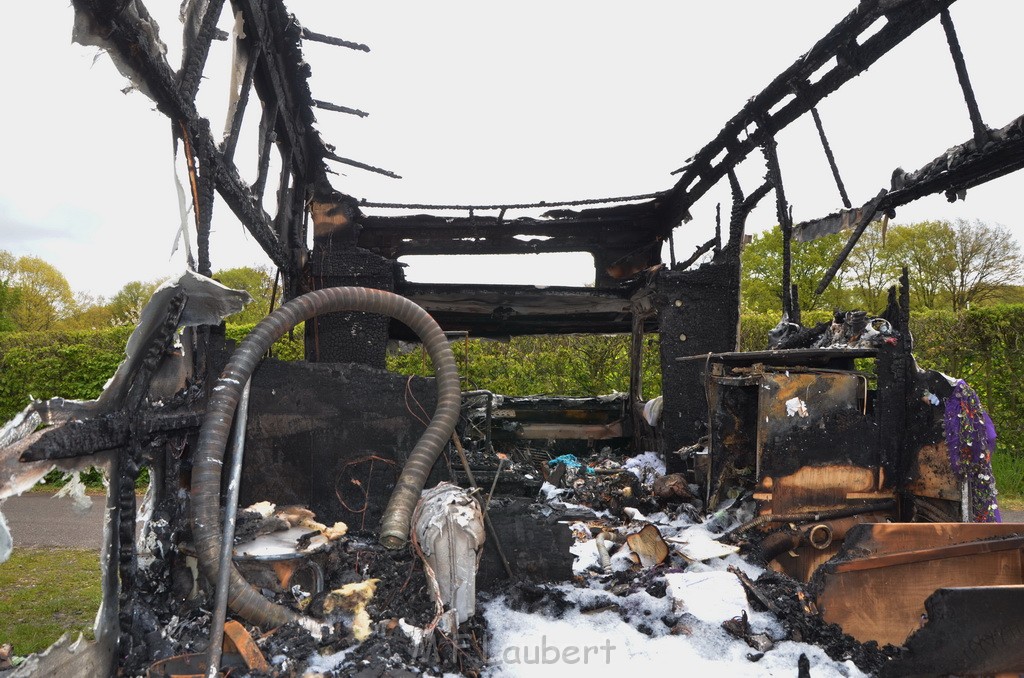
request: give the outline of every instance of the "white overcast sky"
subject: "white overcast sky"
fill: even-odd
[[[310,43],[306,47],[315,97],[371,112],[366,120],[319,110],[319,128],[340,154],[395,171],[405,179],[393,180],[337,166],[336,189],[373,201],[488,204],[628,195],[667,189],[675,180],[669,173],[705,144],[745,101],[806,50],[854,6],[853,2],[802,0],[706,2],[335,2],[292,0],[286,4],[307,28],[371,45],[370,54]],[[0,26],[3,93],[4,160],[0,169],[0,249],[42,257],[64,272],[75,290],[110,296],[127,282],[170,276],[184,270],[184,257],[170,254],[179,217],[174,184],[169,122],[140,92],[120,93],[127,82],[98,50],[70,44],[73,11],[65,0],[21,3]],[[915,169],[972,134],[941,27],[935,19],[818,107],[852,200],[857,206],[885,187],[893,168]],[[1024,113],[1024,93],[1018,73],[1024,60],[1024,3],[1019,0],[958,0],[951,8],[984,119],[994,129]],[[825,215],[841,205],[809,115],[778,136],[785,187],[797,220]],[[551,254],[555,260],[526,256],[505,267],[464,258],[411,268],[410,279],[583,284],[593,275],[585,258]],[[941,195],[899,209],[898,224],[928,219],[976,218],[1006,225],[1024,242],[1024,171],[969,191],[966,201],[949,205]],[[222,202],[215,209],[212,257],[214,269],[268,262]],[[198,104],[217,130],[223,128],[229,43],[216,43]],[[677,253],[682,259],[711,232],[716,201],[727,211],[728,193],[724,181],[693,209],[694,221],[676,230]],[[148,0],[176,68],[181,58],[177,0]],[[253,178],[255,115],[249,115],[237,159],[244,177]],[[757,153],[739,169],[746,190],[757,187],[765,170]],[[776,222],[770,198],[751,217],[747,228],[756,232]],[[220,25],[231,27],[227,11]]]

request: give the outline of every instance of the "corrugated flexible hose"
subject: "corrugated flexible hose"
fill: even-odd
[[[296,298],[280,307],[259,323],[235,350],[212,392],[201,430],[193,468],[191,493],[193,534],[198,558],[204,574],[211,581],[217,581],[218,561],[221,547],[220,494],[223,460],[236,408],[244,386],[258,364],[274,342],[299,323],[324,313],[355,311],[383,314],[403,322],[420,338],[434,365],[438,391],[437,407],[431,422],[412,450],[382,517],[380,540],[389,549],[401,548],[407,543],[412,514],[434,462],[451,436],[460,413],[461,393],[454,355],[442,330],[428,313],[410,300],[386,291],[356,287],[337,287],[314,291]],[[231,564],[228,604],[235,613],[259,626],[275,626],[303,619],[292,610],[266,600]]]

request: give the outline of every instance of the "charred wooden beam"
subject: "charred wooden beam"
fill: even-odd
[[[187,7],[183,36],[183,51],[181,68],[178,77],[182,94],[186,99],[193,99],[197,93],[212,41],[217,31],[217,23],[224,4],[224,0],[193,0]]]
[[[319,33],[313,31],[303,27],[301,30],[301,35],[303,39],[322,43],[337,46],[344,47],[358,51],[369,52],[370,48],[364,44],[349,41]]]
[[[130,426],[134,425],[136,434],[145,437],[198,430],[202,422],[202,413],[194,411],[173,411],[151,412],[140,415],[137,422],[131,424],[126,416],[120,413],[94,419],[74,421],[45,430],[39,439],[25,449],[20,458],[24,462],[63,459],[87,456],[104,450],[120,448],[129,442]]]
[[[396,179],[401,179],[401,176],[391,171],[379,168],[357,161],[340,156],[330,150],[324,150],[324,158],[346,165]]]
[[[601,205],[652,200],[662,197],[666,192],[652,193],[628,196],[601,198],[580,199],[568,201],[544,201],[533,203],[514,203],[482,205],[425,204],[419,203],[385,203],[362,200],[359,205],[363,207],[401,209],[417,209],[435,211],[479,211],[498,210],[502,212],[512,209],[525,209]]]
[[[363,118],[368,117],[369,113],[361,110],[340,105],[329,102],[316,99],[312,99],[311,104],[316,108],[357,116]]]
[[[477,285],[398,283],[395,291],[417,303],[430,313],[446,331],[468,331],[473,337],[504,337],[527,334],[591,333],[627,333],[633,330],[630,291],[625,289],[606,289],[566,287],[551,287],[540,289],[531,285]],[[408,329],[401,324],[391,323],[390,336],[397,339],[412,338]],[[654,316],[646,316],[643,320],[644,332],[657,331],[657,322]]]
[[[776,148],[775,138],[767,138],[762,146],[768,170],[767,178],[772,184],[775,189],[776,195],[777,216],[782,234],[782,287],[783,317],[790,318],[793,313],[791,276],[792,260],[791,242],[792,238],[792,220],[789,206],[786,200]]]
[[[196,178],[197,199],[194,205],[194,211],[197,223],[197,255],[198,273],[208,277],[212,275],[212,269],[210,257],[210,238],[212,226],[212,217],[216,188],[216,166],[212,161],[212,154],[217,151],[204,144],[204,155],[200,156],[202,170]],[[209,122],[205,119],[200,119],[199,124],[209,139],[213,140],[209,128]]]
[[[873,199],[863,206],[854,210],[843,210],[819,219],[804,222],[796,226],[795,233],[798,240],[809,240],[849,228],[867,218],[869,223],[883,214],[894,215],[895,209],[926,195],[943,192],[952,200],[965,195],[967,189],[1024,168],[1024,115],[998,130],[992,131],[981,148],[973,138],[948,150],[917,170],[908,173],[899,168],[893,172],[890,191],[880,200]],[[873,208],[872,214],[865,213]]]
[[[854,248],[859,239],[870,223],[880,204],[888,193],[883,189],[874,199],[864,206],[860,220],[856,225],[847,243],[824,275],[814,293],[818,295],[823,293]]]
[[[255,68],[260,57],[258,50],[249,50],[244,42],[239,41],[239,58],[245,58],[245,65],[239,91],[230,108],[227,120],[229,121],[221,147],[221,152],[226,162],[232,162],[238,139],[253,80]],[[261,134],[260,139],[264,139],[264,135]]]
[[[237,169],[218,152],[207,127],[203,126],[193,101],[182,94],[173,71],[161,53],[150,48],[152,38],[151,23],[138,13],[126,12],[115,13],[113,3],[102,0],[74,0],[76,12],[83,13],[88,17],[87,21],[106,39],[110,49],[116,50],[118,58],[145,84],[158,109],[173,120],[181,121],[186,125],[197,155],[211,159],[218,191],[232,210],[266,252],[275,264],[287,269],[290,264],[276,236],[270,228],[269,219],[238,174]]]
[[[695,252],[686,260],[677,266],[672,267],[675,269],[684,270],[688,268],[707,252],[715,248],[718,242],[718,238],[712,238],[696,248]]]
[[[730,215],[729,238],[726,249],[734,256],[738,256],[744,234],[746,218],[756,206],[773,188],[771,181],[767,180],[745,199],[735,172],[731,169],[728,173],[732,196],[732,206]]]
[[[973,139],[948,150],[915,172],[894,174],[892,190],[878,209],[888,211],[928,194],[943,192],[952,200],[966,192],[970,188],[1012,172],[1024,168],[1024,114],[1004,127],[991,133],[991,137],[980,146]]]
[[[666,231],[679,224],[693,204],[754,149],[808,111],[822,99],[856,76],[955,1],[889,3],[876,0],[863,1],[798,60],[774,79],[766,88],[749,100],[740,111],[727,122],[718,135],[694,156],[686,167],[680,169],[681,176],[660,206],[660,221]],[[858,45],[856,39],[881,17],[888,21],[879,31]],[[811,78],[834,57],[838,64],[813,83]],[[715,164],[715,159],[723,152],[725,156]]]
[[[308,86],[301,93],[295,90],[299,82],[305,84],[305,78],[296,78],[298,66],[289,62],[284,53],[289,42],[288,29],[290,21],[282,6],[275,4],[258,3],[253,0],[233,0],[233,4],[241,9],[247,30],[252,32],[249,39],[259,45],[263,55],[255,79],[257,92],[263,101],[275,101],[284,113],[276,118],[280,138],[291,147],[296,166],[306,171],[314,169],[307,163],[310,159],[310,146],[305,135],[298,127],[312,123],[313,116],[310,110]]]
[[[851,204],[844,184],[842,180],[831,148],[825,133],[821,119],[816,107],[811,107],[811,113],[821,142],[832,173],[845,208],[851,208]]]
[[[644,208],[636,206],[574,212],[563,211],[554,216],[505,220],[499,217],[482,216],[448,218],[429,215],[417,215],[398,217],[363,216],[359,221],[357,245],[392,258],[415,254],[453,254],[567,252],[605,252],[609,261],[639,250],[657,240],[658,226]]]
[[[954,63],[959,83],[962,89],[972,125],[975,143],[979,148],[983,146],[987,138],[988,130],[982,119],[976,98],[969,78],[963,53],[948,9],[944,8],[940,14],[940,19]]]

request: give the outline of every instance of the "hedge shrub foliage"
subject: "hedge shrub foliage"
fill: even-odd
[[[963,312],[927,311],[913,313],[911,323],[918,363],[967,380],[979,393],[996,423],[1001,451],[1024,458],[1024,404],[1019,383],[1024,376],[1024,305],[1005,305],[978,308]],[[453,346],[465,390],[483,388],[506,394],[555,394],[581,396],[628,390],[628,336],[537,336],[516,338],[507,342],[476,340],[454,342]],[[0,333],[0,420],[6,420],[26,405],[30,396],[46,398],[58,395],[71,398],[95,398],[120,361],[130,329],[113,328],[104,330],[57,333]],[[747,314],[741,320],[741,347],[745,350],[764,348],[767,331],[777,323],[778,317],[768,314]],[[403,374],[431,374],[429,358],[419,346],[393,351],[388,360],[390,369]],[[652,397],[661,391],[657,336],[646,336],[643,368],[645,397]],[[289,360],[303,357],[302,327],[275,343],[274,356]],[[227,338],[239,341],[252,329],[252,325],[227,327]],[[807,325],[829,318],[829,313],[813,313],[803,319]]]

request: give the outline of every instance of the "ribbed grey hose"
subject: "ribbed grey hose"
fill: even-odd
[[[320,314],[347,311],[378,313],[400,320],[418,335],[433,362],[438,390],[437,408],[431,422],[412,450],[383,515],[380,540],[387,548],[401,548],[407,542],[412,514],[434,462],[452,434],[460,412],[461,394],[455,359],[443,331],[426,311],[408,299],[385,291],[356,287],[337,287],[315,291],[296,298],[277,309],[257,325],[236,349],[213,389],[201,429],[192,474],[192,525],[197,556],[205,576],[211,581],[217,581],[218,557],[221,547],[220,504],[221,475],[226,446],[236,408],[244,386],[263,356],[274,342],[299,323]],[[269,601],[247,582],[231,564],[228,604],[235,613],[260,626],[275,626],[302,619],[294,611]]]

